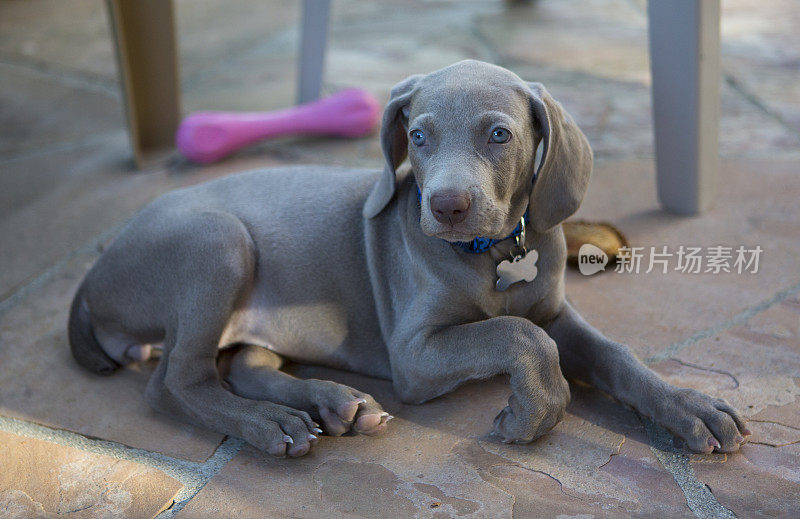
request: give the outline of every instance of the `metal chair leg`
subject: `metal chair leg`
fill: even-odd
[[[718,145],[720,104],[720,41],[719,36],[720,0],[649,0],[648,5],[649,30],[658,197],[664,209],[677,214],[697,214],[711,207],[716,196],[719,168]]]
[[[330,10],[330,0],[303,0],[301,50],[299,64],[299,75],[298,104],[315,100],[320,96],[323,74]]]

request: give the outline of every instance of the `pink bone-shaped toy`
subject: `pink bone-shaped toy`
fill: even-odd
[[[207,111],[191,114],[182,121],[176,135],[176,145],[179,151],[190,160],[201,163],[212,163],[247,145],[270,137],[294,135],[326,135],[348,137],[358,137],[366,134],[374,128],[380,116],[380,104],[370,93],[360,89],[348,89],[322,99],[287,109],[264,112],[233,112]]]

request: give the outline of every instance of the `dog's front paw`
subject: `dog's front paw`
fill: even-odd
[[[563,418],[566,407],[569,402],[569,393],[568,388],[566,392],[550,399],[546,402],[542,401],[534,402],[533,406],[523,406],[513,393],[509,399],[508,404],[495,418],[492,434],[505,443],[525,444],[537,439],[549,431]]]
[[[739,412],[724,400],[713,398],[693,389],[676,388],[665,403],[661,412],[654,417],[655,421],[684,440],[692,451],[700,453],[710,453],[714,450],[725,453],[736,452],[747,440],[751,433]]]

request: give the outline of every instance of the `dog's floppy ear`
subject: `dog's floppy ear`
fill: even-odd
[[[592,169],[593,157],[591,149],[586,138],[570,116],[550,95],[541,83],[529,83],[533,116],[543,143],[543,151],[529,203],[529,213],[531,224],[537,232],[542,233],[565,220],[577,210],[581,203],[587,188]]]
[[[386,163],[382,174],[366,200],[363,211],[364,218],[373,218],[383,210],[390,201],[395,193],[396,169],[407,156],[408,139],[406,131],[408,113],[407,108],[421,75],[413,75],[392,87],[390,99],[383,113],[381,132],[381,144]]]

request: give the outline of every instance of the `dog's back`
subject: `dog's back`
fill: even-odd
[[[161,242],[167,239],[176,221],[188,221],[187,233],[200,238],[204,231],[201,215],[220,213],[238,220],[249,235],[257,255],[253,281],[238,302],[220,341],[220,346],[242,342],[268,347],[295,359],[354,369],[350,362],[360,357],[349,350],[372,339],[376,348],[382,347],[370,289],[364,247],[362,206],[378,172],[330,167],[291,167],[241,173],[162,195],[141,211],[114,240],[84,280],[71,309],[69,334],[72,351],[78,362],[92,371],[108,374],[129,360],[124,354],[132,344],[161,342],[165,332],[159,318],[169,310],[146,293],[153,271],[166,271],[172,267],[151,263]],[[179,242],[174,240],[170,263],[181,263],[184,252]],[[388,376],[388,365],[377,367],[377,374]]]

